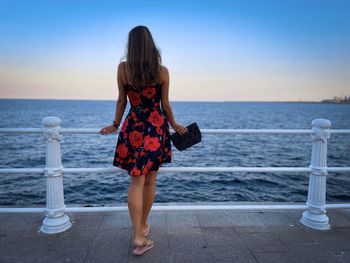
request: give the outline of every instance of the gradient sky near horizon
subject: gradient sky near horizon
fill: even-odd
[[[80,99],[102,99],[115,100],[118,96],[116,73],[117,66],[124,57],[128,33],[134,26],[144,25],[149,28],[162,56],[163,64],[168,67],[170,74],[170,87],[169,96],[171,101],[314,101],[350,94],[350,1],[285,1],[151,1],[15,1],[0,1],[0,98]]]

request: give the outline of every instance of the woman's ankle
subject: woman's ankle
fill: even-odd
[[[146,238],[144,236],[142,237],[134,237],[134,240],[133,241],[135,246],[141,246],[146,242]]]

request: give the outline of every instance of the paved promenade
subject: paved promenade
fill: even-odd
[[[328,210],[332,230],[322,231],[314,230],[303,226],[299,222],[302,211],[230,211],[226,210],[214,211],[151,211],[149,220],[151,228],[149,238],[155,241],[155,247],[139,257],[132,255],[132,230],[128,212],[80,213],[68,213],[72,223],[72,228],[62,233],[49,235],[38,232],[45,215],[29,213],[14,213],[0,214],[0,262],[36,262],[72,262],[76,263],[133,262],[177,262],[181,263],[194,262],[204,263],[209,262],[274,262],[278,263],[287,262],[307,263],[314,262],[350,262],[350,209]]]

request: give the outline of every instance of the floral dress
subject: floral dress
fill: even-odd
[[[169,123],[160,106],[161,92],[161,85],[157,83],[153,85],[144,86],[139,92],[132,87],[128,82],[124,87],[131,107],[124,121],[118,136],[113,163],[114,166],[127,170],[130,176],[140,176],[145,175],[152,170],[158,171],[159,167],[164,163],[172,163],[172,156]]]

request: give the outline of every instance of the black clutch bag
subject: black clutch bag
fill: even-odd
[[[182,151],[200,142],[201,140],[201,133],[199,128],[196,122],[195,122],[186,127],[188,130],[187,134],[181,135],[177,132],[170,135],[170,138],[175,147],[180,151]]]

